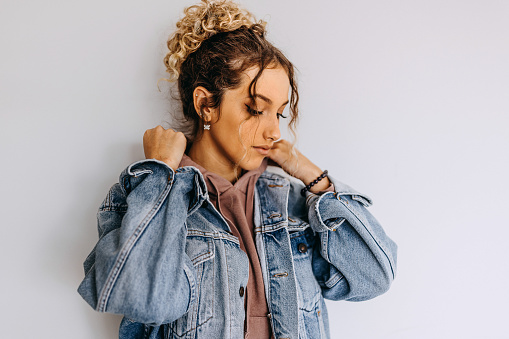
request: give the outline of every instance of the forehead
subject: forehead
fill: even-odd
[[[276,105],[280,105],[288,100],[288,95],[290,87],[290,82],[287,73],[280,65],[279,67],[267,68],[263,70],[256,83],[256,93],[269,99]],[[251,82],[257,74],[260,68],[256,67],[252,67],[243,72],[241,86],[235,90],[236,94],[240,96],[249,97],[249,86]]]

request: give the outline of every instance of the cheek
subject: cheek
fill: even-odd
[[[259,119],[256,118],[252,118],[246,121],[245,121],[241,127],[241,135],[243,142],[249,145],[253,144],[257,138],[257,135],[261,133],[260,123]]]
[[[239,131],[242,134],[244,127],[242,127],[241,121],[237,121],[232,119],[224,124],[222,129],[219,132],[220,136],[225,140],[226,140],[231,143],[239,140]]]

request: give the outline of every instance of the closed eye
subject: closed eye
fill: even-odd
[[[262,115],[263,113],[263,111],[258,111],[254,109],[247,104],[245,104],[247,110],[251,115],[255,116]],[[285,116],[281,113],[277,113],[278,120],[280,118],[287,118],[287,116]]]
[[[255,115],[254,116],[263,114],[263,111],[258,111],[249,106],[250,105],[245,104],[247,110],[251,115]]]

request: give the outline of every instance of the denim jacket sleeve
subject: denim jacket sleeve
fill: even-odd
[[[322,293],[326,299],[339,300],[360,301],[373,298],[387,291],[395,277],[396,269],[396,258],[397,246],[386,234],[378,222],[365,207],[371,206],[371,199],[357,192],[348,186],[329,176],[330,181],[334,184],[334,192],[326,192],[320,195],[307,193],[308,218],[311,227],[318,235],[320,244],[318,248],[319,256],[314,260],[313,269],[322,288]]]
[[[195,300],[196,276],[192,262],[185,252],[186,226],[186,218],[193,208],[194,187],[198,182],[191,171],[183,172],[175,171],[164,163],[153,159],[139,161],[131,165],[121,173],[119,183],[112,187],[98,211],[98,219],[99,241],[84,263],[85,277],[77,290],[96,311],[121,314],[138,322],[157,325],[174,321],[188,311],[189,307]]]

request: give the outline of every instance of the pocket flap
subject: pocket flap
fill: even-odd
[[[213,240],[212,238],[203,236],[188,236],[186,240],[186,253],[190,258],[194,266],[196,266],[214,257],[215,251]]]

